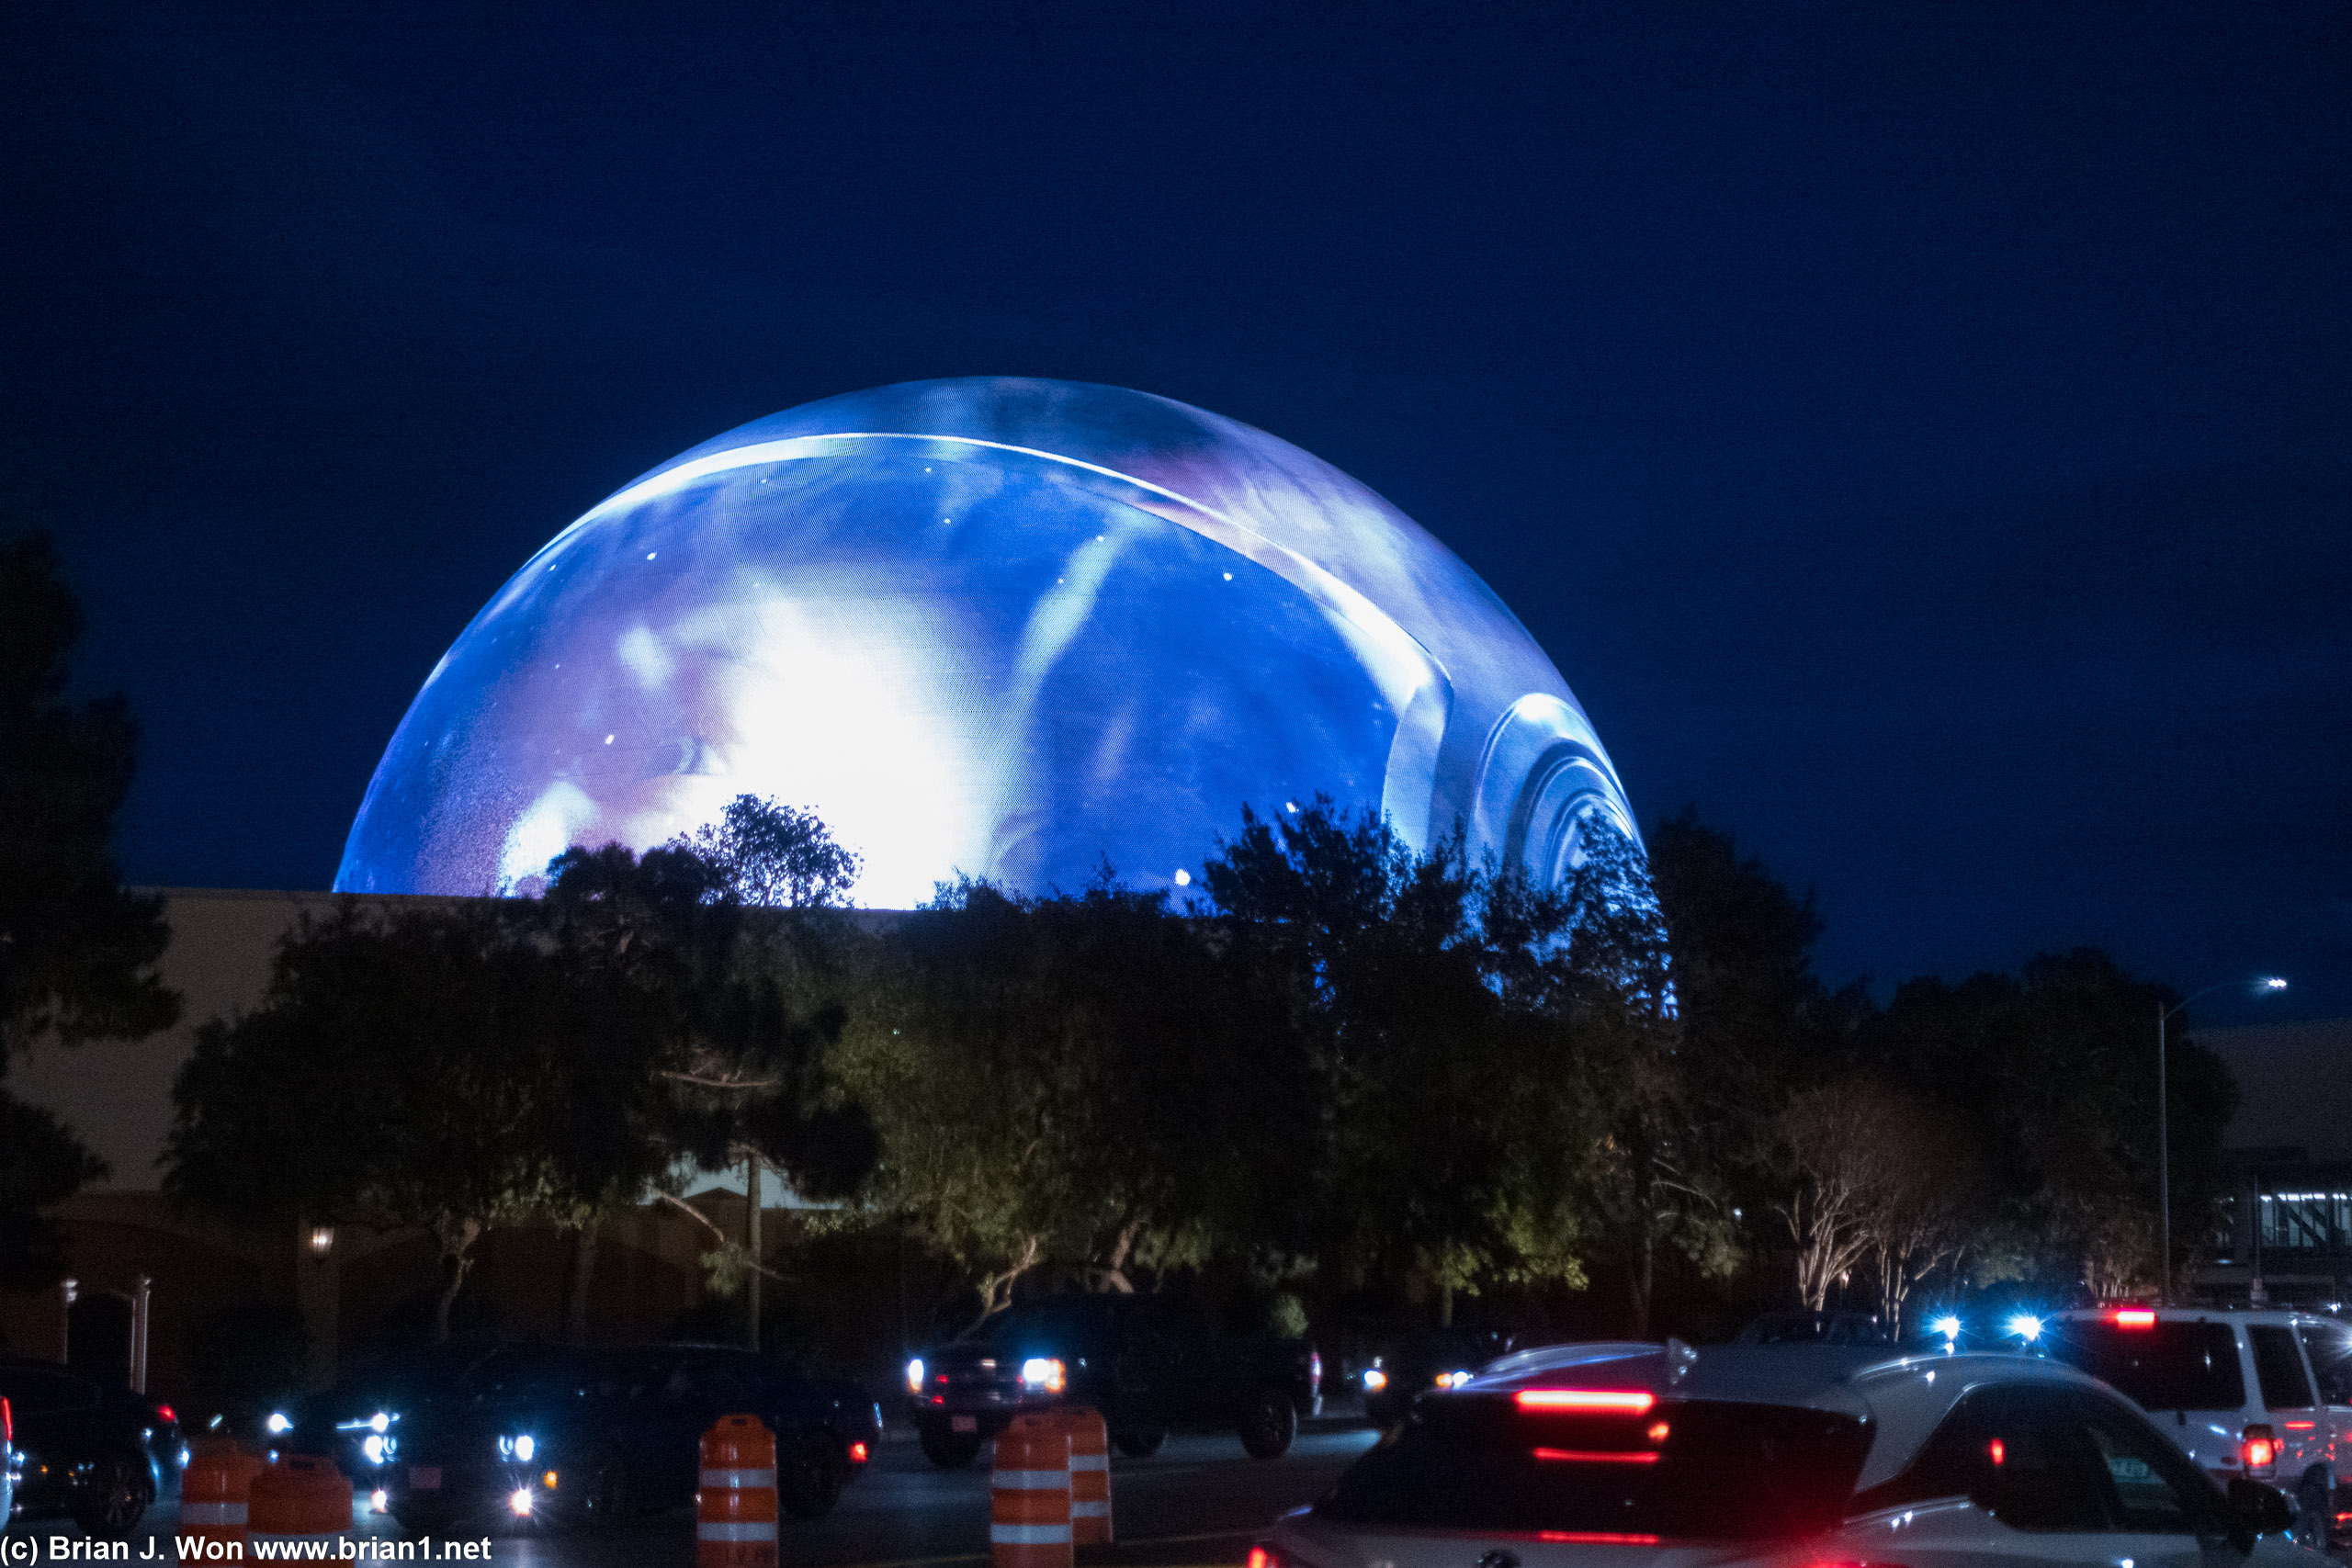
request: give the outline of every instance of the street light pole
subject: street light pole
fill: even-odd
[[[2167,1027],[2171,1014],[2158,998],[2158,1118],[2160,1183],[2160,1302],[2169,1303],[2172,1294],[2169,1190]]]
[[[2172,1295],[2169,1184],[2167,1032],[2169,1020],[2203,997],[2240,983],[2225,980],[2201,989],[2167,1010],[2158,998],[2158,1120],[2160,1225],[2160,1302],[2169,1303]],[[2256,995],[2266,995],[2285,989],[2289,982],[2279,977],[2264,977],[2252,982]],[[2261,1221],[2258,1202],[2253,1219],[2257,1235]]]

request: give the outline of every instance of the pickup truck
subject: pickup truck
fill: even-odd
[[[1170,1428],[1233,1429],[1252,1457],[1272,1458],[1287,1451],[1301,1416],[1320,1410],[1321,1357],[1302,1339],[1221,1337],[1198,1303],[1182,1295],[1101,1293],[1051,1297],[1015,1306],[965,1335],[910,1360],[905,1372],[910,1408],[926,1458],[941,1469],[965,1466],[1018,1412],[1066,1402],[1091,1405],[1102,1412],[1114,1444],[1130,1458],[1157,1452]]]

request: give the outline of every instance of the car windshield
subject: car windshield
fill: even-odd
[[[1316,1508],[1317,1516],[1345,1524],[1640,1541],[1654,1540],[1755,1541],[1801,1537],[1835,1525],[1849,1499],[1869,1445],[1869,1431],[1859,1419],[1838,1413],[1773,1404],[1670,1400],[1632,1414],[1521,1409],[1511,1393],[1471,1393],[1426,1398],[1402,1430],[1362,1459]]]
[[[1094,1297],[1066,1296],[1050,1298],[1018,1305],[980,1325],[968,1335],[968,1341],[1009,1349],[1035,1348],[1049,1348],[1095,1335],[1102,1309]]]
[[[2245,1405],[2245,1391],[2233,1330],[2228,1323],[2166,1320],[2143,1327],[2124,1325],[2104,1317],[2064,1321],[2047,1337],[2050,1355],[2107,1382],[2146,1410],[2234,1410]]]

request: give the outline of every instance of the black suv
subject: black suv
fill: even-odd
[[[1253,1457],[1275,1458],[1290,1447],[1299,1416],[1319,1413],[1321,1358],[1304,1339],[1220,1336],[1202,1304],[1182,1294],[1102,1293],[1051,1297],[1016,1306],[962,1337],[909,1361],[906,1385],[925,1456],[942,1469],[964,1465],[1020,1411],[1066,1400],[1101,1409],[1114,1445],[1133,1458],[1156,1452],[1171,1428],[1232,1428]]]
[[[15,1506],[21,1517],[72,1516],[93,1536],[119,1540],[137,1525],[147,1508],[177,1477],[181,1439],[173,1407],[126,1389],[104,1387],[51,1362],[0,1355],[0,1396],[8,1402],[13,1416],[14,1460],[19,1477]]]
[[[755,1414],[776,1434],[779,1504],[792,1517],[814,1517],[831,1510],[844,1482],[864,1467],[879,1438],[879,1410],[854,1382],[811,1377],[748,1351],[704,1345],[608,1350],[507,1349],[493,1352],[403,1414],[396,1459],[381,1471],[390,1513],[413,1535],[566,1524],[599,1528],[688,1502],[697,1488],[700,1438],[721,1415]]]

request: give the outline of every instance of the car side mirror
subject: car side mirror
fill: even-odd
[[[2242,1552],[2250,1552],[2257,1537],[2290,1530],[2294,1523],[2293,1511],[2286,1496],[2276,1488],[2242,1477],[2232,1480],[2227,1486],[2232,1543]]]

